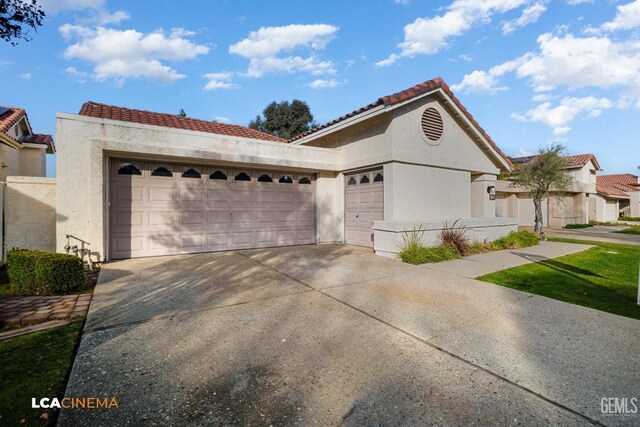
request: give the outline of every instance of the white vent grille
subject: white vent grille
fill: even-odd
[[[435,109],[430,107],[425,110],[422,116],[421,122],[422,126],[422,130],[427,138],[432,141],[437,141],[442,137],[443,131],[443,123],[442,118],[439,112]]]

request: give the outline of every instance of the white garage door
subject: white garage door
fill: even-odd
[[[110,258],[125,258],[252,248],[283,246],[315,243],[315,181],[312,175],[172,164],[151,162],[114,160],[111,172],[110,191]]]
[[[377,171],[353,174],[345,177],[346,184],[345,197],[345,240],[347,244],[370,247],[373,247],[373,221],[384,220],[383,187],[383,172],[379,170]]]
[[[605,220],[608,221],[617,221],[618,219],[618,204],[616,200],[607,200],[606,203],[606,216]]]

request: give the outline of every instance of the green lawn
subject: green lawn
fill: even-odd
[[[582,252],[550,260],[509,269],[479,277],[479,280],[568,302],[623,316],[640,319],[640,307],[637,303],[638,281],[638,272],[640,261],[640,246],[623,245],[597,242],[589,242],[565,239],[549,239],[555,241],[593,244],[595,247]]]
[[[31,409],[31,398],[61,397],[64,392],[67,380],[82,327],[82,321],[76,321],[67,326],[0,341],[0,426],[31,425],[53,425],[56,415],[56,410]],[[39,418],[47,411],[49,420]]]

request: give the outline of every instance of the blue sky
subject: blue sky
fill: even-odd
[[[605,173],[638,172],[640,150],[635,125],[640,117],[640,1],[533,0],[465,0],[447,1],[385,0],[362,2],[328,1],[173,1],[49,0],[41,2],[48,16],[30,43],[20,42],[18,46],[0,45],[1,104],[25,107],[35,132],[55,134],[55,112],[77,113],[86,100],[176,114],[182,107],[190,117],[246,124],[271,101],[302,99],[309,104],[317,122],[321,124],[387,95],[440,75],[507,155],[526,155],[550,143],[563,143],[572,154],[591,152],[597,155]],[[48,175],[55,175],[54,156],[48,162]]]

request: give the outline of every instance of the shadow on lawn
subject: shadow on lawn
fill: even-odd
[[[580,276],[587,276],[601,278],[605,278],[605,277],[591,271],[584,269],[552,259],[547,258],[543,256],[523,253],[514,253],[517,255],[530,261],[537,262],[557,271],[570,275],[585,282],[592,283]]]

